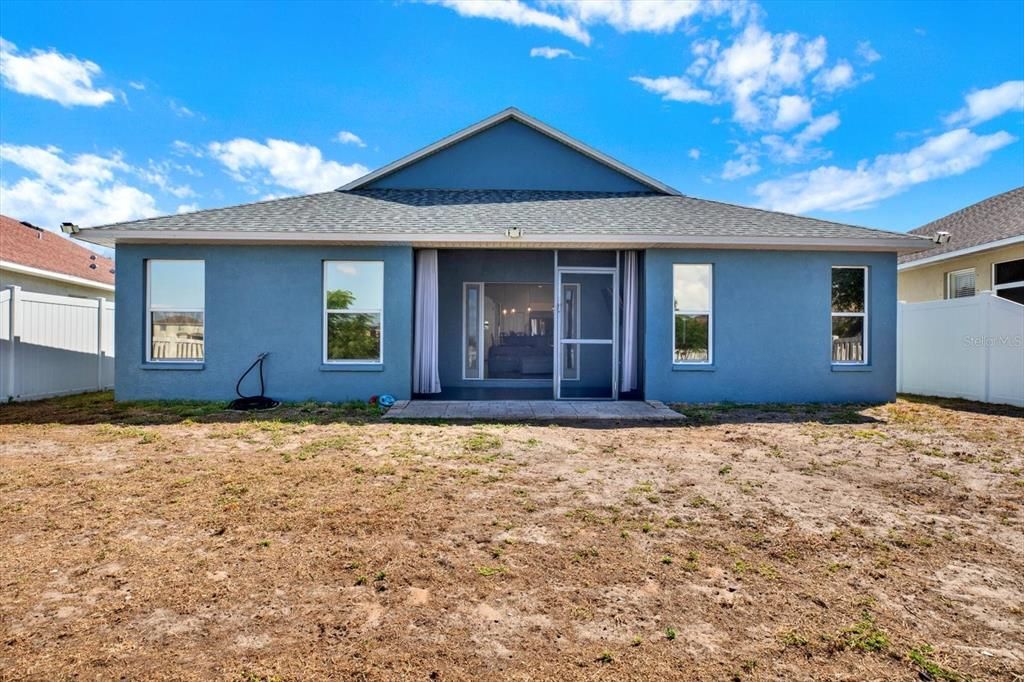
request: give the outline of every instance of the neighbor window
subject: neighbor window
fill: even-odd
[[[953,298],[970,297],[975,295],[976,274],[974,269],[972,268],[947,273],[947,298]]]
[[[674,264],[673,269],[674,356],[673,362],[679,364],[710,364],[712,360],[712,266],[708,264]]]
[[[867,328],[867,303],[868,269],[862,266],[837,266],[832,268],[831,297],[831,318],[832,362],[836,364],[865,364],[867,360],[866,334]]]
[[[204,333],[205,283],[204,260],[148,260],[146,292],[147,300],[147,360],[153,362],[173,361],[178,362],[199,362],[204,360]]]
[[[1024,304],[1024,259],[1018,259],[993,264],[993,287],[996,295],[1020,304]]]
[[[384,271],[383,261],[324,261],[324,361],[330,363],[361,362],[380,363],[382,358],[383,277]]]

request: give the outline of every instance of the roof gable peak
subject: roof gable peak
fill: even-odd
[[[455,147],[461,143],[486,133],[507,122],[515,122],[544,137],[554,141],[583,157],[590,163],[628,179],[632,190],[640,189],[670,195],[680,195],[677,190],[641,172],[558,130],[514,107],[509,107],[476,123],[466,127],[339,188],[343,191],[369,188],[374,186],[383,187],[399,173]],[[431,187],[417,187],[421,189],[431,189]]]

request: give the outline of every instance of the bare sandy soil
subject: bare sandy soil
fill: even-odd
[[[1024,678],[1024,411],[950,401],[901,401],[878,407],[679,408],[691,418],[685,426],[383,424],[372,411],[304,404],[250,417],[224,413],[207,404],[115,405],[107,393],[0,408],[0,679],[223,679],[227,680],[400,679],[1018,680]]]

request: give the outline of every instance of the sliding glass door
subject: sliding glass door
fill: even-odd
[[[463,379],[550,382],[553,376],[553,288],[551,283],[535,282],[501,283],[481,282],[465,282],[463,286],[463,330],[462,349]]]

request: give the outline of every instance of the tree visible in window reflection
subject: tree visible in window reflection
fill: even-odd
[[[379,313],[329,312],[327,322],[327,357],[332,360],[345,359],[360,359],[377,360],[380,356],[380,317]],[[327,310],[346,311],[355,301],[354,293],[346,290],[332,290],[327,292]]]
[[[355,300],[355,296],[351,291],[338,289],[339,290],[329,290],[327,293],[327,309],[332,310],[347,310]]]
[[[864,285],[865,271],[859,268],[837,268],[832,270],[832,312],[862,312],[864,308]]]
[[[702,316],[675,315],[675,347],[678,360],[706,360],[708,349],[708,317]]]

